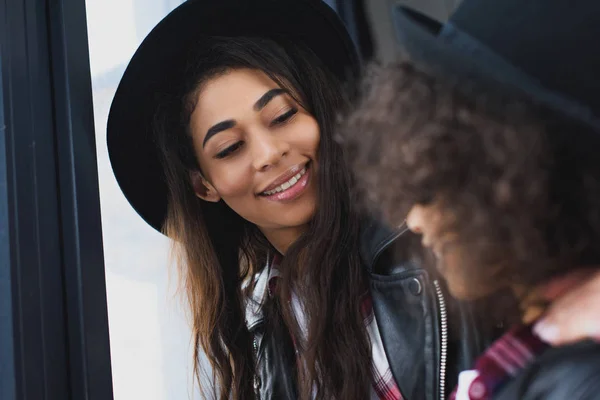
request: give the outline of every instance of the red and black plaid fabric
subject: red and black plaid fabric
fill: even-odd
[[[373,388],[376,399],[383,400],[403,400],[400,390],[392,374],[373,311],[372,299],[369,295],[364,297],[361,306],[365,324],[372,347],[372,366]],[[274,292],[279,274],[280,256],[278,254],[272,261],[270,266],[268,284],[268,290],[270,297]],[[305,323],[302,318],[301,311],[296,307],[297,318],[300,323]]]
[[[502,385],[514,377],[538,356],[546,350],[549,346],[538,338],[532,331],[532,325],[515,327],[492,344],[475,363],[475,370],[466,372],[470,377],[462,382],[459,376],[459,385],[450,396],[450,400],[487,400],[492,399],[494,394],[500,389]]]

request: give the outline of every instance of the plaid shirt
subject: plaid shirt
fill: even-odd
[[[458,386],[450,396],[450,400],[487,400],[492,399],[494,394],[499,390],[502,385],[514,377],[539,355],[549,347],[532,332],[530,325],[515,327],[492,344],[476,362],[474,370],[465,371],[460,374]]]
[[[372,304],[372,299],[369,293],[362,301],[361,308],[372,349],[372,364],[371,368],[373,380],[373,392],[371,398],[381,400],[403,400],[400,390],[392,374],[374,314]],[[270,266],[268,282],[268,289],[269,295],[272,295],[276,285],[279,274],[279,265],[280,259],[277,255],[273,260]],[[292,299],[293,308],[302,330],[305,331],[306,320],[305,320],[302,309],[297,299]]]

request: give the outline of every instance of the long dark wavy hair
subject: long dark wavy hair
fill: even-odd
[[[370,206],[381,210],[394,225],[404,220],[410,208],[415,204],[434,205],[443,215],[452,216],[443,221],[441,231],[455,233],[461,250],[461,265],[474,284],[493,285],[497,282],[529,288],[576,268],[600,266],[600,159],[597,153],[600,146],[600,132],[545,108],[523,95],[445,75],[438,71],[404,58],[396,64],[371,68],[359,104],[345,122],[343,132],[359,185],[370,198]]]
[[[218,390],[220,399],[254,399],[252,384],[255,368],[251,336],[245,324],[245,304],[253,288],[251,277],[263,268],[270,254],[275,251],[256,227],[243,219],[222,202],[214,204],[197,199],[189,177],[191,171],[199,171],[189,130],[190,116],[195,107],[198,88],[209,79],[236,68],[249,68],[263,71],[282,87],[287,88],[316,119],[320,127],[318,209],[308,229],[287,251],[281,265],[282,274],[275,298],[266,304],[266,335],[276,335],[279,342],[291,345],[293,336],[306,369],[297,370],[298,397],[311,398],[314,389],[319,399],[363,399],[368,397],[370,381],[370,347],[360,311],[360,298],[367,289],[358,251],[359,217],[350,187],[352,183],[341,149],[332,137],[337,115],[344,110],[351,95],[310,50],[299,43],[281,38],[212,38],[203,39],[190,55],[190,61],[177,94],[166,98],[156,117],[156,142],[161,152],[169,191],[169,210],[164,232],[175,241],[180,257],[180,270],[193,320],[194,357],[195,375],[200,380],[200,356],[204,353],[210,362],[215,382],[214,397]],[[308,322],[308,334],[305,342],[288,300],[292,291],[302,301]],[[292,358],[289,363],[294,367],[297,361]]]

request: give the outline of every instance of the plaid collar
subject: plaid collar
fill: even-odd
[[[521,325],[512,329],[493,343],[475,363],[475,370],[461,372],[459,379],[459,384],[451,395],[449,400],[487,400],[492,399],[494,394],[500,389],[502,385],[519,374],[524,368],[549,347],[546,343],[542,342],[532,331],[532,325]]]
[[[373,310],[372,299],[371,294],[364,295],[361,305],[361,310],[371,345],[372,351],[372,364],[371,368],[373,380],[373,384],[374,398],[381,400],[403,400],[400,390],[392,374],[379,331]],[[276,254],[269,265],[267,291],[269,296],[272,296],[275,290],[278,278],[280,275],[279,267],[282,255]],[[301,325],[306,323],[303,319],[301,307],[295,307],[295,311],[298,319]]]

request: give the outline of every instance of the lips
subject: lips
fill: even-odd
[[[268,185],[264,190],[259,193],[260,196],[270,196],[284,191],[297,184],[307,171],[309,163],[297,165],[291,168]]]
[[[261,194],[261,197],[269,201],[280,203],[288,203],[298,199],[306,193],[311,181],[311,164],[307,163],[296,175],[294,175],[286,181],[279,185]]]
[[[273,189],[265,192],[264,193],[265,196],[270,196],[287,190],[297,184],[302,178],[306,173],[307,170],[305,166],[299,173],[295,175],[287,181]]]

